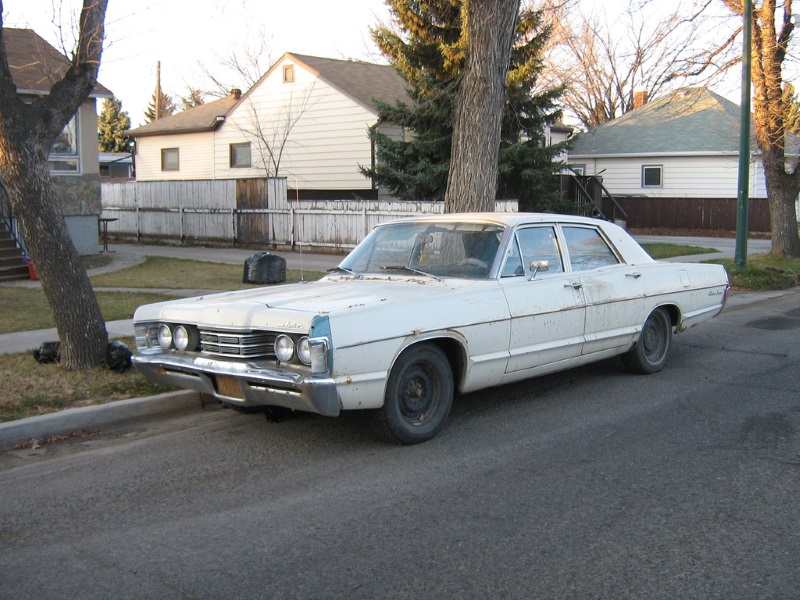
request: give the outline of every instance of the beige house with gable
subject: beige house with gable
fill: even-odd
[[[53,184],[61,196],[63,214],[72,239],[80,254],[94,254],[98,252],[98,220],[101,210],[101,198],[98,143],[97,100],[114,96],[104,85],[98,83],[54,144],[49,155],[50,172]],[[24,102],[32,102],[38,97],[48,95],[53,84],[62,78],[70,66],[70,60],[31,29],[4,28],[5,47],[9,66],[18,95]]]
[[[359,166],[370,166],[374,159],[374,150],[368,135],[368,128],[375,127],[392,136],[405,135],[401,128],[381,122],[373,103],[375,97],[390,103],[406,98],[405,83],[393,67],[357,61],[347,61],[285,53],[245,95],[235,89],[231,96],[145,125],[130,132],[135,141],[136,179],[142,181],[286,177],[288,186],[300,195],[346,198],[378,198],[378,192],[359,170]]]

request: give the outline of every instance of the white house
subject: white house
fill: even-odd
[[[80,254],[96,254],[98,250],[98,219],[101,211],[97,116],[96,103],[98,98],[112,98],[113,94],[106,88],[98,83],[54,144],[49,155],[49,163],[53,184],[61,196],[64,216],[73,242]],[[64,76],[71,63],[64,55],[33,31],[29,29],[4,28],[5,45],[9,66],[17,93],[23,101],[30,102],[38,97],[49,94],[53,84]]]
[[[575,136],[567,161],[579,173],[601,177],[605,188],[616,197],[625,199],[621,203],[628,211],[653,214],[656,210],[683,212],[682,219],[706,221],[705,226],[725,228],[728,216],[735,213],[735,204],[738,193],[740,106],[705,88],[687,88],[670,93],[649,102],[642,95],[637,99],[636,108],[618,118]],[[751,202],[751,216],[768,215],[766,203],[767,193],[763,167],[753,138],[749,174],[749,197],[756,202]],[[797,137],[789,135],[787,139],[787,154],[798,154]],[[638,223],[637,226],[657,226],[657,223]]]
[[[359,172],[359,166],[370,166],[375,156],[367,131],[372,126],[394,136],[404,135],[400,129],[381,122],[373,103],[375,98],[392,103],[406,97],[405,83],[393,67],[357,61],[345,61],[286,53],[269,70],[244,96],[235,89],[231,96],[145,125],[129,132],[135,139],[136,178],[140,181],[206,179],[236,179],[275,176],[286,177],[290,188],[307,192],[330,192],[341,196],[378,197],[371,182]]]

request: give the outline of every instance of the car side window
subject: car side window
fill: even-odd
[[[563,273],[563,263],[554,228],[550,226],[525,228],[518,231],[501,276],[524,275],[530,275],[532,271],[530,264],[534,262],[538,264],[537,269],[537,274]]]
[[[573,271],[582,271],[620,263],[615,254],[604,239],[596,229],[588,227],[562,226],[564,236],[569,253],[571,266]]]

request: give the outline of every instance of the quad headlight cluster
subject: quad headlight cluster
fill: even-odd
[[[174,348],[181,351],[194,350],[198,348],[200,340],[198,330],[192,326],[182,325],[171,326],[167,324],[161,324],[158,330],[158,343],[161,348],[166,350]]]
[[[278,359],[283,362],[290,362],[295,358],[305,365],[310,365],[312,360],[311,353],[311,346],[309,342],[309,338],[306,336],[295,338],[285,334],[279,334],[275,340],[275,354]]]

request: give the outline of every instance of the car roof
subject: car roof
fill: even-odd
[[[470,213],[456,213],[432,214],[401,218],[393,221],[410,221],[427,222],[431,221],[442,222],[467,222],[484,223],[488,222],[511,226],[522,224],[544,222],[550,223],[554,222],[596,225],[609,222],[590,217],[550,213],[492,212],[474,212]]]

